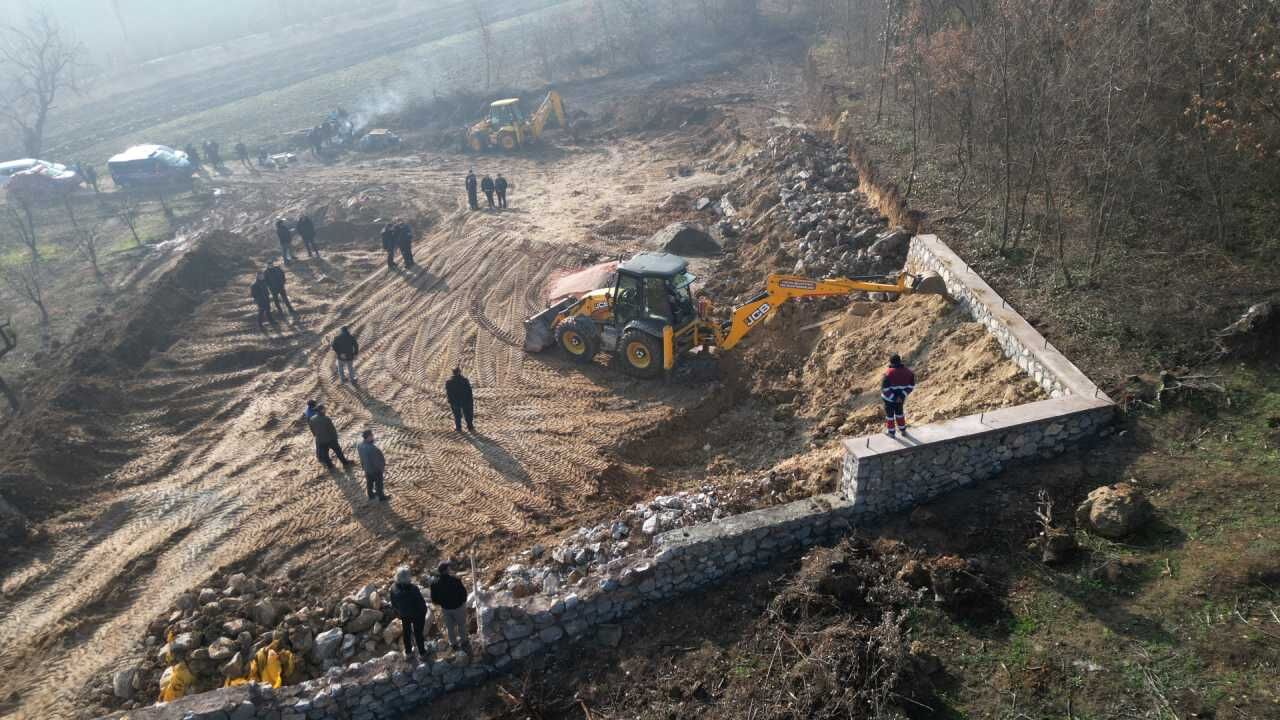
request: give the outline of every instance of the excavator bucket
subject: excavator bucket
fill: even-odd
[[[524,321],[525,332],[524,351],[532,353],[541,352],[555,343],[555,324],[558,317],[576,302],[576,298],[567,297],[553,304],[546,309]]]
[[[947,295],[948,293],[945,282],[942,277],[935,273],[927,272],[916,276],[912,290],[913,294],[934,295]]]

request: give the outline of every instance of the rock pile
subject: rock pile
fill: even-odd
[[[847,149],[805,129],[788,129],[771,137],[765,148],[749,158],[749,176],[770,175],[776,179],[776,203],[769,211],[775,222],[783,224],[795,238],[787,253],[797,258],[793,271],[810,277],[890,274],[902,268],[912,235],[901,228],[888,228],[886,218],[868,204],[866,198],[857,191],[858,173],[850,162]],[[771,200],[775,190],[768,190]]]
[[[400,647],[401,624],[389,605],[389,580],[384,586],[370,584],[341,599],[302,601],[303,592],[286,581],[272,585],[258,578],[239,574],[178,596],[171,611],[149,624],[144,659],[137,665],[118,670],[97,688],[105,705],[130,709],[150,704],[158,696],[160,680],[171,657],[174,662],[185,662],[196,679],[188,694],[223,686],[228,679],[246,676],[250,659],[261,649],[269,646],[294,653],[293,672],[282,680],[288,685],[317,677],[334,668],[380,656]]]
[[[776,488],[779,479],[772,470],[767,476],[741,481],[729,487],[706,485],[695,491],[685,491],[655,497],[622,510],[611,522],[581,528],[553,548],[535,545],[521,555],[518,561],[506,567],[487,589],[496,594],[507,593],[513,598],[527,598],[538,594],[553,595],[564,589],[587,587],[601,576],[613,574],[649,547],[654,536],[673,529],[695,525],[787,500]]]

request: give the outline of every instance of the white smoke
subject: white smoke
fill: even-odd
[[[367,129],[369,125],[373,123],[383,116],[403,110],[407,101],[407,97],[405,93],[388,88],[384,88],[374,95],[367,96],[360,99],[351,115],[354,132],[360,133]]]

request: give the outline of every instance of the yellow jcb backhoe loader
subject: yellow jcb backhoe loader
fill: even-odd
[[[519,98],[502,99],[491,103],[488,116],[470,126],[466,132],[465,144],[468,149],[475,152],[481,152],[491,148],[500,148],[506,151],[514,151],[541,137],[553,117],[559,128],[567,127],[562,99],[558,92],[551,90],[533,114],[526,118],[521,110]]]
[[[640,253],[618,265],[614,286],[563,299],[525,321],[525,351],[539,352],[557,344],[573,360],[588,364],[601,350],[617,357],[625,371],[637,377],[653,377],[673,369],[680,354],[698,346],[731,350],[752,330],[777,312],[782,303],[794,298],[846,295],[858,291],[897,294],[945,294],[945,284],[935,275],[917,276],[901,272],[892,283],[848,278],[812,279],[796,275],[770,274],[764,290],[746,302],[733,308],[727,320],[715,322],[708,307],[699,308],[689,290],[696,277],[689,273],[686,259],[665,253]]]

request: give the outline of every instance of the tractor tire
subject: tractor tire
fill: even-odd
[[[599,332],[594,323],[587,317],[579,316],[562,320],[556,327],[556,339],[557,343],[569,359],[581,364],[590,364],[600,349],[600,341]]]
[[[466,143],[468,148],[471,152],[480,153],[484,151],[487,146],[487,142],[483,135],[479,134],[469,134],[466,139]]]
[[[515,133],[505,132],[499,135],[498,142],[502,149],[509,152],[516,150],[518,146],[518,142]]]
[[[631,330],[624,334],[620,343],[618,357],[625,372],[637,378],[652,378],[661,375],[663,371],[663,353],[661,340],[643,331]]]

